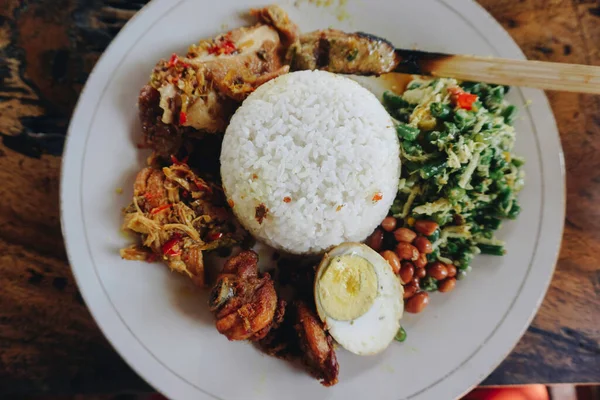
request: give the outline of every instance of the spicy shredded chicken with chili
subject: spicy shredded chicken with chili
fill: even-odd
[[[136,244],[121,250],[122,257],[127,259],[152,261],[158,259],[164,261],[170,269],[188,276],[199,286],[205,285],[203,252],[223,247],[229,247],[242,242],[247,234],[232,216],[220,186],[204,180],[195,174],[186,163],[175,162],[172,166],[161,168],[147,167],[138,173],[134,185],[134,197],[131,205],[124,210],[125,214],[123,228],[141,235],[141,244]]]

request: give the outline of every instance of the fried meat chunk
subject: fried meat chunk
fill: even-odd
[[[285,303],[278,300],[273,281],[268,273],[261,274],[258,270],[258,256],[254,251],[246,250],[228,260],[219,275],[210,295],[209,305],[216,318],[216,329],[230,340],[247,340],[256,341],[265,337],[274,324],[278,324],[282,320]]]

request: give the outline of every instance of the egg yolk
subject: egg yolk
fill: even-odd
[[[319,278],[317,291],[322,308],[327,315],[334,319],[342,321],[351,321],[366,313],[371,307],[377,295],[377,289],[378,281],[376,273],[372,264],[364,258],[353,254],[334,257]]]

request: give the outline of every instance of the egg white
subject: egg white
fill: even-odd
[[[403,288],[398,277],[394,273],[387,261],[376,252],[364,244],[358,243],[343,243],[327,253],[320,264],[315,278],[314,293],[317,311],[326,328],[334,339],[345,349],[355,354],[362,355],[373,355],[385,350],[393,340],[400,327],[400,322],[403,312]],[[378,279],[377,295],[372,305],[366,313],[351,321],[342,321],[334,319],[327,314],[320,301],[318,286],[320,278],[333,258],[344,255],[355,255],[363,258],[372,264]]]

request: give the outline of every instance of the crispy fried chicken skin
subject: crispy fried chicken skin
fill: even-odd
[[[227,205],[220,187],[198,177],[185,163],[176,163],[165,168],[146,167],[139,172],[134,183],[133,203],[126,208],[123,228],[139,235],[143,244],[121,249],[121,256],[126,259],[147,260],[162,259],[170,268],[189,277],[197,285],[204,286],[205,282],[203,256],[203,252],[233,245],[242,241],[246,234],[236,221]]]
[[[299,338],[300,348],[303,355],[303,361],[308,368],[309,372],[325,386],[332,386],[338,382],[339,367],[333,345],[333,339],[325,331],[321,322],[314,311],[309,308],[306,303],[300,301],[296,303],[297,311],[295,329]]]
[[[393,71],[399,61],[392,44],[382,38],[362,33],[347,33],[332,29],[327,29],[301,35],[299,41],[290,47],[287,58],[292,70],[308,70],[321,69],[336,73],[366,75],[379,75]]]
[[[278,300],[273,281],[268,273],[260,274],[258,270],[258,256],[254,251],[246,250],[235,256],[231,257],[225,264],[211,292],[209,303],[210,308],[216,317],[216,329],[230,340],[247,340],[255,341],[264,338],[274,324],[278,324],[282,320],[285,303]]]
[[[289,19],[286,13],[278,5],[251,11],[260,20],[256,25],[236,29],[191,46],[185,56],[172,55],[170,59],[160,60],[152,72],[150,82],[141,90],[138,105],[145,139],[144,145],[159,152],[166,152],[165,148],[175,149],[183,136],[223,132],[231,116],[241,101],[263,83],[289,71],[289,66],[283,63],[288,44],[296,40],[298,29]]]
[[[333,340],[329,334],[325,332],[323,325],[313,309],[309,307],[309,303],[301,300],[297,300],[286,308],[284,321],[277,328],[270,331],[266,337],[259,342],[260,349],[270,355],[290,361],[300,361],[305,366],[309,373],[319,380],[322,385],[327,386],[335,385],[338,381],[339,367],[333,345]]]

